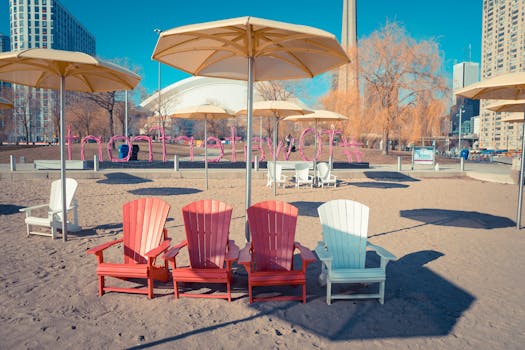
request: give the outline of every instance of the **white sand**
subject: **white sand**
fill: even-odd
[[[336,189],[280,189],[276,198],[297,205],[299,215],[296,239],[312,250],[321,238],[321,229],[316,210],[318,205],[330,199],[345,198],[361,201],[371,208],[370,240],[393,252],[399,259],[389,265],[384,306],[374,300],[325,302],[325,289],[316,284],[321,263],[313,263],[308,270],[308,303],[284,302],[248,303],[245,270],[237,266],[234,277],[234,301],[183,298],[174,301],[171,283],[156,284],[156,298],[148,301],[145,295],[111,293],[97,297],[96,259],[84,252],[89,248],[120,237],[121,207],[125,202],[146,195],[157,195],[172,205],[167,226],[174,243],[184,238],[180,208],[189,202],[205,198],[221,199],[234,207],[230,237],[244,247],[244,180],[210,180],[210,190],[203,190],[204,180],[166,179],[130,184],[107,181],[80,179],[78,192],[80,224],[85,230],[76,234],[71,233],[69,242],[36,236],[26,237],[23,217],[18,208],[47,202],[50,180],[28,180],[0,181],[1,241],[3,245],[1,280],[3,291],[0,295],[0,349],[110,349],[133,348],[222,349],[368,349],[383,348],[406,349],[522,349],[525,343],[525,313],[523,267],[525,263],[525,230],[517,231],[515,225],[516,186],[488,183],[465,179],[429,179],[411,182],[387,182],[354,180]],[[254,180],[252,202],[274,198],[272,190],[265,187],[265,180]],[[119,262],[122,252],[115,248],[108,257]]]

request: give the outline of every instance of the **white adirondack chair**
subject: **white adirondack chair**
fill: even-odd
[[[285,187],[286,181],[287,176],[282,174],[282,166],[278,164],[275,165],[276,175],[276,181],[274,181],[274,164],[272,161],[268,161],[267,166],[268,171],[267,174],[267,187],[272,187],[273,182],[276,182],[277,186]]]
[[[49,236],[55,239],[57,235],[57,229],[62,229],[62,195],[61,180],[54,180],[51,185],[50,199],[48,204],[43,204],[20,209],[20,211],[26,213],[25,222],[27,226],[27,237],[31,234]],[[73,232],[81,230],[78,221],[77,204],[74,195],[78,185],[77,181],[70,178],[66,178],[66,203],[68,212],[73,211],[72,220],[68,214],[67,230]],[[32,231],[32,226],[50,227],[50,232],[44,232]],[[44,212],[45,209],[47,213],[42,216],[34,216],[34,211]]]
[[[295,166],[295,185],[298,189],[301,185],[308,185],[313,188],[313,178],[314,177],[309,174],[309,164],[301,163],[296,163]]]
[[[396,260],[395,256],[386,250],[369,242],[367,236],[369,213],[369,208],[363,204],[350,200],[332,200],[321,205],[318,210],[323,232],[323,241],[319,242],[315,250],[322,263],[322,270],[320,281],[326,280],[327,296],[327,304],[331,304],[331,299],[355,299],[378,298],[380,303],[384,304],[384,295],[386,275],[386,266],[390,260]],[[379,283],[379,289],[377,293],[369,294],[332,294],[331,288],[334,283],[344,283],[348,284],[357,283]],[[368,249],[374,250],[381,258],[379,267],[365,267],[366,253]]]
[[[337,183],[337,178],[336,176],[331,174],[331,170],[326,162],[321,162],[317,164],[317,176],[318,182],[323,188],[326,184],[328,186],[333,185],[331,186],[336,187]]]

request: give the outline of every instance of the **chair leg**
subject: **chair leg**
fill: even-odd
[[[175,279],[173,280],[174,288],[174,293],[175,299],[179,299],[178,283],[177,283]]]
[[[305,282],[302,286],[302,299],[304,305],[306,302],[306,284]]]
[[[148,299],[152,299],[153,297],[153,283],[154,285],[153,279],[154,278],[150,277],[146,280],[148,280]]]
[[[104,295],[105,281],[105,277],[99,275],[98,277],[99,293],[98,291],[99,296],[103,296]]]
[[[25,225],[27,226],[27,237],[31,236],[30,235],[31,228],[29,224]]]
[[[331,305],[331,282],[329,281],[327,281],[327,304],[330,305]]]
[[[249,297],[249,301],[251,305],[253,302],[252,287],[250,281],[248,287]]]
[[[380,304],[384,304],[384,297],[385,285],[385,281],[381,281],[379,285],[379,296],[380,294],[379,300]]]
[[[227,288],[228,302],[231,302],[231,283],[229,280],[227,283]]]

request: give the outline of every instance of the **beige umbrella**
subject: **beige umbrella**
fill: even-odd
[[[312,113],[314,112],[311,110],[305,109],[290,101],[278,100],[269,100],[265,101],[260,101],[253,103],[252,113],[256,116],[263,117],[270,117],[274,118],[273,139],[273,148],[274,146],[273,159],[274,165],[276,164],[277,133],[278,121],[285,117],[292,115],[302,115]],[[236,115],[247,115],[247,109],[243,109],[236,112]],[[274,191],[274,195],[276,195],[277,187],[277,183],[273,182]],[[276,167],[274,166],[274,171],[273,178],[276,179]]]
[[[204,158],[205,162],[205,177],[206,189],[208,189],[208,170],[207,147],[207,119],[225,119],[232,118],[233,116],[220,107],[208,104],[204,104],[206,105],[193,106],[177,110],[170,117],[186,119],[204,120],[204,140],[205,154]]]
[[[63,199],[63,217],[62,224],[63,240],[67,241],[67,227],[65,165],[65,153],[64,149],[65,141],[64,94],[65,90],[85,92],[97,92],[133,89],[140,81],[140,77],[134,73],[114,64],[99,60],[85,53],[50,49],[28,49],[28,50],[0,53],[0,81],[4,81],[39,88],[60,89],[60,142],[61,164],[61,176]]]
[[[9,109],[13,108],[13,104],[9,101],[1,97],[0,98],[0,109]]]
[[[501,75],[481,81],[466,87],[455,92],[455,94],[461,96],[473,99],[488,99],[511,100],[520,100],[525,99],[525,72],[515,72]],[[525,149],[525,125],[522,132],[522,146],[521,163],[519,181],[519,186],[518,203],[516,224],[518,231],[521,227],[521,216],[522,206],[523,184]],[[525,118],[525,105],[522,105],[522,110]],[[518,106],[512,106],[512,108],[519,108]]]
[[[345,116],[338,113],[326,110],[315,110],[313,114],[299,115],[294,115],[284,118],[284,121],[313,121],[314,123],[315,136],[314,137],[314,171],[316,170],[317,154],[317,131],[319,122],[334,121],[341,121],[348,120],[348,117]],[[316,177],[314,177],[314,181],[316,181]]]
[[[251,154],[253,82],[257,81],[310,78],[350,62],[349,58],[333,34],[315,28],[250,17],[236,18],[179,27],[164,31],[159,36],[152,58],[194,75],[246,80],[248,84],[247,105],[247,144],[246,181],[246,209],[251,205]],[[249,239],[247,222],[246,222],[246,235]]]

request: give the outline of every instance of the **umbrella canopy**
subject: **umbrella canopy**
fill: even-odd
[[[522,112],[524,111],[525,103],[525,99],[521,99],[519,100],[511,100],[501,101],[497,103],[495,103],[485,107],[487,109],[496,112],[508,112],[512,113],[517,112]]]
[[[207,120],[212,119],[225,119],[232,118],[233,116],[220,107],[214,105],[206,104],[205,105],[193,106],[177,110],[170,117],[185,119],[204,120],[204,140],[205,154],[204,158],[205,162],[205,179],[206,189],[208,189],[208,170],[207,147]]]
[[[1,97],[0,98],[0,109],[8,109],[13,108],[13,104],[9,101]]]
[[[310,78],[350,62],[349,58],[333,34],[315,28],[250,17],[236,18],[179,27],[164,31],[159,36],[152,58],[159,61],[194,75],[244,80],[248,81],[247,108],[247,144],[246,181],[246,209],[251,205],[251,152],[253,81]],[[249,238],[248,226],[246,221],[246,237]]]
[[[341,121],[348,120],[348,117],[345,116],[338,113],[326,110],[315,110],[314,113],[303,115],[294,115],[284,118],[284,121],[314,121],[314,128],[315,132],[314,139],[314,173],[316,168],[317,144],[317,126],[318,122],[333,121]],[[317,182],[317,177],[314,176],[314,182]]]
[[[64,90],[84,92],[98,92],[133,89],[140,82],[140,77],[134,73],[114,64],[97,59],[85,53],[50,49],[29,49],[20,51],[0,53],[0,81],[4,81],[39,88],[60,89],[60,137],[61,173],[63,200],[63,217],[62,224],[63,240],[67,241],[67,225],[65,167],[65,148]]]
[[[261,117],[270,117],[274,118],[273,137],[273,148],[274,146],[273,158],[274,166],[276,163],[276,152],[278,135],[277,134],[277,128],[279,120],[290,115],[301,115],[313,113],[313,110],[305,109],[290,101],[280,100],[268,100],[266,101],[260,101],[253,103],[253,107],[252,111],[253,115]],[[236,112],[236,115],[247,115],[247,109],[243,109]],[[274,180],[272,184],[274,189],[274,195],[276,195],[277,189],[277,184]],[[273,178],[276,179],[276,166],[273,167],[274,171]]]
[[[481,81],[477,83],[468,86],[455,92],[455,94],[461,96],[473,99],[489,99],[512,100],[518,100],[525,99],[525,72],[516,72],[501,75]],[[521,227],[521,217],[523,190],[523,183],[525,151],[525,125],[522,129],[522,148],[520,174],[518,182],[519,186],[516,224],[518,231]],[[521,110],[525,113],[525,104]],[[514,108],[520,108],[516,106]]]
[[[503,99],[510,100],[525,99],[525,72],[516,72],[496,76],[470,85],[454,92],[454,94],[472,99]]]

